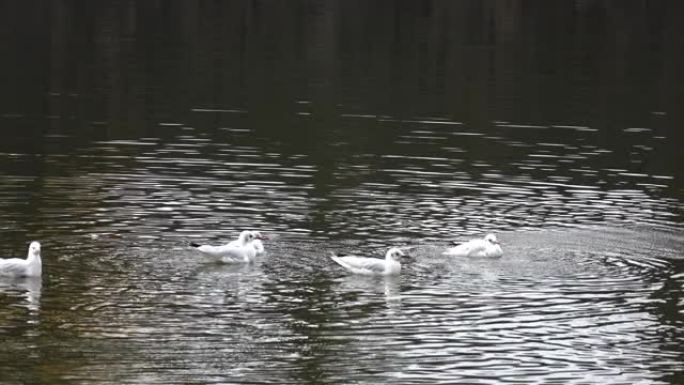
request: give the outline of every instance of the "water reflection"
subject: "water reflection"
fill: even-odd
[[[331,287],[338,292],[344,298],[348,305],[353,306],[361,306],[364,302],[371,303],[376,302],[379,300],[384,300],[387,309],[394,313],[401,310],[401,284],[402,278],[399,276],[382,276],[376,277],[370,276],[348,275],[337,280],[336,284]]]
[[[9,296],[15,296],[20,299],[17,305],[25,307],[32,312],[36,312],[40,309],[40,305],[42,286],[42,277],[26,277],[20,278],[4,277],[0,277],[0,293]]]

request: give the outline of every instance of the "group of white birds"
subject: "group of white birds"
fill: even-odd
[[[259,254],[264,253],[264,247],[262,241],[268,239],[257,231],[242,231],[237,240],[221,246],[201,245],[194,243],[189,244],[205,255],[225,263],[234,263],[238,262],[249,263]],[[351,273],[365,275],[395,275],[400,273],[401,269],[400,258],[406,255],[402,248],[392,247],[386,253],[384,259],[351,255],[344,256],[332,255],[331,259]],[[471,240],[457,245],[446,250],[442,254],[457,257],[501,257],[503,253],[501,246],[494,234],[487,234],[484,238]]]
[[[396,275],[400,273],[401,269],[401,264],[399,259],[406,254],[400,248],[392,247],[386,252],[385,259],[371,258],[351,255],[347,256],[339,256],[333,255],[331,259],[351,273],[365,275]],[[484,238],[471,240],[457,245],[446,250],[441,254],[456,257],[501,257],[503,253],[501,246],[494,234],[487,234]]]
[[[237,239],[226,244],[218,246],[202,245],[191,243],[190,245],[201,253],[223,263],[251,263],[256,256],[264,252],[264,246],[262,241],[269,239],[257,231],[242,231]],[[401,267],[400,258],[406,254],[401,248],[393,247],[387,251],[384,259],[366,257],[350,255],[346,256],[332,255],[331,259],[351,273],[365,275],[395,275],[400,273]],[[27,258],[23,259],[18,258],[0,259],[0,275],[19,277],[36,277],[42,275],[41,246],[39,242],[33,241],[29,246]],[[457,257],[499,257],[504,254],[495,234],[487,234],[484,238],[471,240],[457,245],[446,250],[442,254]]]

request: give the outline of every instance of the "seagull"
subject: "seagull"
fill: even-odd
[[[40,242],[34,241],[29,244],[28,254],[26,259],[15,258],[5,259],[0,259],[0,275],[18,277],[39,277],[42,273],[41,248]]]
[[[265,240],[269,239],[258,231],[251,231],[254,237],[251,243],[255,250],[257,255],[264,253],[265,249],[261,240]],[[241,246],[243,242],[240,238],[246,231],[243,231],[238,239],[230,242],[227,245],[236,247]]]
[[[398,259],[405,254],[398,248],[393,247],[388,250],[384,259],[363,257],[350,255],[351,256],[337,256],[333,254],[330,258],[350,272],[355,274],[368,275],[396,275],[400,273],[401,265]]]
[[[445,255],[463,257],[501,257],[503,253],[502,249],[495,235],[490,233],[486,235],[483,239],[474,239],[458,245],[448,249],[442,254]]]
[[[219,246],[201,245],[194,243],[190,243],[190,245],[205,255],[212,257],[224,263],[250,263],[258,253],[257,245],[253,244],[255,240],[265,239],[258,231],[242,231],[238,239],[227,244]],[[260,240],[261,249],[263,252],[263,245]]]

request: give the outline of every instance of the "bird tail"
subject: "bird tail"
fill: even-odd
[[[341,259],[342,255],[336,254],[335,252],[331,251],[329,253],[332,260],[338,264],[345,266],[345,264],[343,260]]]
[[[189,242],[188,244],[190,247],[197,248],[201,247],[201,245],[193,242]]]

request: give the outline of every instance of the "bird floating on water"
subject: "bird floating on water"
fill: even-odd
[[[384,259],[355,256],[351,255],[347,256],[340,256],[332,255],[331,259],[343,267],[348,271],[355,274],[368,275],[396,275],[400,273],[401,265],[398,259],[405,255],[399,248],[393,247],[387,251]]]
[[[27,259],[16,258],[4,259],[0,259],[0,275],[18,277],[39,277],[42,273],[41,246],[39,242],[34,241],[29,244]]]
[[[481,239],[474,239],[448,249],[443,254],[445,255],[461,257],[501,257],[503,254],[502,248],[495,235],[490,233]]]
[[[252,235],[253,235],[253,239],[251,243],[255,250],[257,255],[264,253],[265,251],[262,240],[268,240],[267,236],[262,235],[260,231],[251,231]],[[235,247],[241,246],[244,242],[238,236],[238,239],[231,241],[226,245],[233,246],[237,246]],[[244,231],[239,235],[242,236],[246,231]]]
[[[248,263],[252,261],[256,255],[264,251],[262,239],[268,239],[256,231],[242,231],[237,240],[232,241],[227,244],[218,246],[206,245],[202,245],[195,243],[190,243],[190,245],[205,255],[225,263]]]

